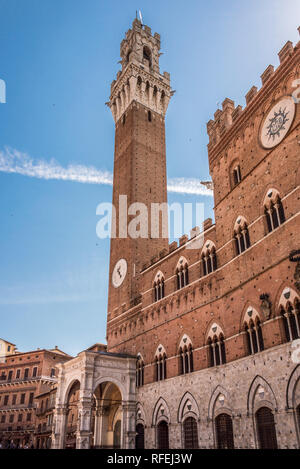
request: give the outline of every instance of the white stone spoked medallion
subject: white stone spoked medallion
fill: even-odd
[[[120,259],[116,264],[113,271],[112,278],[112,283],[115,288],[117,288],[121,286],[126,276],[127,272],[127,261],[124,259]]]
[[[284,139],[291,127],[295,114],[295,103],[294,99],[290,96],[285,96],[276,103],[272,108],[266,117],[262,125],[260,138],[262,146],[267,149],[273,148],[279,144]]]

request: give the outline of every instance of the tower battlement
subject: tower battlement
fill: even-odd
[[[132,102],[136,101],[164,117],[167,110],[170,99],[174,92],[171,91],[170,82],[170,74],[166,72],[160,74],[159,62],[160,52],[160,35],[156,33],[152,35],[151,28],[147,26],[143,26],[139,20],[135,19],[132,24],[132,28],[127,31],[125,38],[122,42],[120,48],[120,52],[122,69],[117,74],[116,80],[112,81],[110,99],[107,104],[111,110],[116,123],[127,109]]]
[[[275,72],[273,64],[268,66],[261,76],[262,87],[259,91],[256,86],[252,86],[245,96],[246,106],[243,110],[241,105],[235,106],[235,102],[228,98],[226,98],[222,104],[222,110],[218,109],[214,114],[214,118],[207,123],[207,131],[209,138],[208,151],[213,153],[215,148],[230,128],[232,128],[242,115],[246,114],[248,109],[253,103],[256,97],[262,93],[267,87],[272,86],[272,82],[280,72],[290,58],[300,50],[300,42],[298,42],[294,48],[292,41],[288,41],[278,53],[280,64]],[[300,35],[300,26],[298,29]]]

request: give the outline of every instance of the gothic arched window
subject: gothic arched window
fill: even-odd
[[[281,315],[284,326],[286,342],[289,342],[294,340],[300,338],[300,311],[299,302],[296,302],[294,306],[289,303],[288,302],[285,308],[281,307]]]
[[[277,449],[277,441],[275,425],[274,416],[270,409],[266,407],[261,407],[256,413],[256,419],[258,436],[259,444],[260,449]]]
[[[194,371],[193,356],[193,348],[191,342],[189,345],[185,344],[181,346],[180,345],[179,354],[179,372],[181,375],[193,372]]]
[[[154,282],[153,288],[154,290],[154,301],[156,302],[161,300],[165,295],[165,287],[163,274],[160,272],[159,271],[156,275]]]
[[[213,367],[225,364],[226,362],[226,354],[225,341],[223,333],[219,326],[213,325],[210,333],[208,337],[207,343],[209,352],[209,367]]]
[[[152,63],[151,56],[152,55],[151,52],[150,48],[146,46],[144,46],[143,51],[143,59],[148,62],[148,63],[151,68]]]
[[[137,90],[139,94],[141,93],[142,89],[142,80],[140,76],[139,76],[137,80]]]
[[[155,359],[155,377],[156,381],[166,380],[167,376],[167,356],[165,350],[162,346],[159,346],[156,352]]]
[[[236,165],[233,169],[232,173],[233,177],[233,181],[234,185],[236,185],[240,183],[242,179],[241,174],[240,165]]]
[[[251,246],[250,239],[248,228],[246,221],[243,217],[239,217],[235,225],[234,230],[234,235],[236,250],[236,254],[239,255],[245,251]]]
[[[168,423],[165,421],[161,421],[157,426],[157,445],[159,450],[164,450],[169,449],[169,434]]]
[[[136,449],[144,449],[145,446],[144,441],[144,425],[140,423],[136,425],[136,446],[135,444]]]
[[[285,216],[283,206],[278,191],[272,188],[268,193],[265,199],[264,204],[265,215],[268,229],[269,232],[271,232],[285,222]]]
[[[187,417],[189,418],[186,418],[183,424],[184,440],[184,449],[197,449],[199,448],[198,441],[198,432],[197,423],[196,419],[192,417]]]
[[[264,343],[261,324],[258,313],[253,308],[249,307],[245,316],[244,329],[246,333],[247,347],[248,354],[251,355],[258,353],[264,350]],[[251,316],[248,315],[251,314]]]
[[[232,161],[229,167],[229,176],[231,189],[235,189],[233,188],[240,183],[242,179],[240,164],[238,159],[236,159]]]
[[[217,449],[234,449],[234,443],[233,428],[232,419],[229,415],[224,413],[217,416],[215,420],[215,424],[217,441]]]
[[[209,242],[206,242],[201,254],[202,266],[203,276],[205,276],[209,274],[217,269],[217,258],[215,245],[211,241],[207,241]]]
[[[179,262],[178,262],[176,270],[177,284],[177,288],[178,290],[182,288],[183,288],[189,284],[189,275],[188,266],[187,262],[185,258],[180,258]]]
[[[144,384],[144,364],[143,360],[141,356],[138,356],[136,367],[136,386],[139,387],[143,386]]]

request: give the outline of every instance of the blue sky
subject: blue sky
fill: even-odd
[[[0,336],[17,344],[20,350],[58,346],[73,355],[97,341],[105,341],[109,251],[109,241],[100,241],[96,236],[96,208],[99,203],[111,201],[111,185],[46,179],[47,171],[56,166],[60,175],[64,168],[93,167],[101,174],[113,171],[114,123],[106,104],[111,84],[118,70],[119,46],[138,9],[142,10],[145,24],[162,35],[161,71],[171,72],[172,86],[176,93],[170,104],[166,119],[168,178],[208,178],[206,122],[212,117],[218,105],[228,96],[244,107],[244,96],[254,83],[260,88],[260,76],[269,64],[278,65],[277,53],[287,40],[299,41],[300,2],[296,0],[226,0],[152,1],[50,0],[0,0],[0,79],[5,80],[7,88],[7,103],[0,106]],[[169,202],[204,202],[206,216],[212,216],[213,201],[211,197],[198,194],[191,195],[171,192]],[[41,169],[41,178],[12,173],[19,164],[29,173],[39,160]]]

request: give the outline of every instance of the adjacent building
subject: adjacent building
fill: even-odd
[[[53,417],[55,405],[56,396],[57,388],[56,383],[52,383],[48,390],[36,395],[35,398],[35,414],[34,445],[34,449],[50,449],[52,443],[53,421]]]
[[[1,363],[1,359],[7,356],[15,354],[17,351],[16,345],[12,343],[0,338],[0,361]]]
[[[17,446],[23,446],[26,444],[30,446],[35,446],[41,434],[36,431],[36,425],[37,417],[41,416],[36,414],[37,406],[37,397],[52,390],[57,380],[56,375],[56,367],[58,363],[65,362],[73,358],[57,348],[51,350],[41,349],[23,353],[17,352],[5,355],[0,362],[0,441],[5,445],[12,443]],[[53,433],[50,429],[51,421],[47,427],[49,434]],[[49,404],[53,405],[53,401],[49,400]]]

